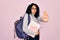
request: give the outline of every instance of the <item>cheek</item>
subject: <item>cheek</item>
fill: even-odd
[[[37,11],[36,9],[35,12]]]
[[[33,8],[32,10],[31,8],[31,12],[34,12]]]
[[[31,13],[36,13],[37,10],[31,9]]]
[[[32,12],[36,12],[37,11],[32,9]]]

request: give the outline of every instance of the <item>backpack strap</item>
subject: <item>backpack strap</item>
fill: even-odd
[[[26,25],[29,25],[31,19],[30,18],[30,14],[28,14],[28,24]],[[24,14],[23,19],[25,15],[26,14]]]
[[[28,26],[30,22],[30,14],[28,14]]]

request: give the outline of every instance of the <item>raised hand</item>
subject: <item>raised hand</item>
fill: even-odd
[[[42,17],[42,20],[45,22],[49,21],[48,20],[48,15],[47,11],[44,11],[44,13]]]

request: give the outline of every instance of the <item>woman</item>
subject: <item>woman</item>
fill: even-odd
[[[44,16],[42,17],[41,18],[39,14],[40,12],[39,8],[37,4],[32,3],[32,4],[29,5],[26,11],[26,13],[24,17],[23,26],[23,31],[28,35],[29,34],[36,35],[33,39],[30,35],[27,39],[26,37],[26,40],[39,40],[39,31],[38,31],[35,33],[30,33],[33,31],[28,30],[27,23],[28,25],[28,13],[30,15],[30,19],[38,23],[40,23],[40,21],[45,22],[49,21],[48,20],[48,16],[46,12],[44,12]]]

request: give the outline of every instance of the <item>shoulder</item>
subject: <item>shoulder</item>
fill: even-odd
[[[26,13],[25,12],[24,17],[27,17],[29,15]]]
[[[40,17],[40,16],[36,18],[38,19],[42,18]]]
[[[26,18],[30,17],[30,14],[25,13],[24,16],[24,18]]]
[[[26,16],[30,15],[29,16],[32,14],[25,13],[25,17]]]

